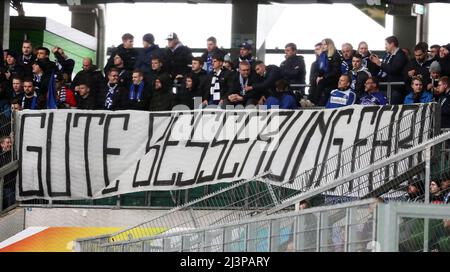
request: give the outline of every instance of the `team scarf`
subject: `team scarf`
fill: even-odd
[[[63,103],[65,103],[67,99],[67,91],[65,86],[63,86],[60,91],[59,94],[59,101]]]
[[[208,54],[207,57],[206,65],[206,69],[208,73],[212,73],[213,71],[212,56],[212,54]]]
[[[247,86],[248,82],[248,78],[244,79],[240,73],[239,76],[239,77],[241,89],[240,95],[243,96],[245,95],[245,89],[243,89]]]
[[[140,102],[142,97],[142,94],[144,86],[144,82],[142,81],[138,86],[137,97],[135,93],[136,92],[134,84],[131,84],[129,96],[129,99],[133,101],[136,100],[138,102]]]
[[[219,72],[213,71],[213,73],[210,90],[210,94],[212,98],[212,101],[216,102],[220,100],[214,100],[214,93],[220,93],[220,88],[219,77],[222,71],[222,70],[217,71]]]
[[[113,99],[115,91],[116,87],[117,89],[118,84],[114,84],[111,86],[108,82],[108,88],[109,88],[106,95],[105,104],[105,109],[109,109],[108,110],[112,109],[113,103]],[[133,86],[134,88],[134,85]]]
[[[327,73],[329,69],[329,62],[328,57],[326,52],[322,52],[319,57],[319,70],[325,71],[323,72],[326,73]]]
[[[37,96],[35,92],[32,97],[32,101],[30,110],[31,109],[33,110],[36,109],[37,109]],[[26,96],[24,95],[22,99],[22,109],[26,108],[25,107]]]
[[[392,58],[395,55],[388,53],[386,53],[383,58],[381,62],[382,63],[388,64],[390,63]],[[387,76],[387,73],[381,69],[380,70],[378,74],[378,77],[383,78]]]

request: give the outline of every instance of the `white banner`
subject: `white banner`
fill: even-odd
[[[276,183],[291,180],[306,170],[321,164],[344,149],[357,143],[352,152],[353,156],[357,155],[361,148],[372,149],[375,157],[384,152],[408,148],[417,141],[417,135],[423,134],[426,140],[431,124],[424,121],[432,112],[432,103],[400,106],[358,106],[325,110],[269,111],[249,110],[203,110],[168,112],[59,110],[25,111],[18,113],[16,121],[16,145],[19,161],[17,196],[20,201],[35,198],[58,199],[92,199],[140,191],[185,189],[204,185],[248,179],[267,171],[272,172],[271,179]],[[372,141],[360,141],[384,127],[385,133]],[[388,125],[411,113],[415,118],[404,118],[406,123],[396,126]],[[401,130],[405,130],[397,141],[391,135]],[[323,167],[315,172],[316,177],[324,174]]]

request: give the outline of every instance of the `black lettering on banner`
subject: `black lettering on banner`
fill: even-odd
[[[214,181],[216,176],[217,170],[222,159],[224,153],[227,147],[229,140],[223,140],[217,141],[217,138],[218,140],[220,134],[225,126],[226,119],[226,115],[224,111],[219,111],[215,113],[219,113],[216,118],[216,120],[222,120],[222,124],[218,130],[217,131],[209,147],[212,148],[222,145],[224,145],[223,146],[217,159],[216,158],[216,163],[211,174],[207,176],[203,176],[204,172],[204,170],[200,171],[199,176],[196,183],[198,184],[211,181]]]
[[[361,133],[362,123],[364,121],[364,117],[366,113],[372,113],[372,116],[370,120],[370,125],[373,125],[377,116],[377,112],[381,108],[377,106],[366,106],[362,108],[356,132],[355,140],[354,141],[352,151],[352,155],[351,170],[349,171],[354,172],[355,170],[356,161],[354,158],[358,157],[357,151],[359,151],[359,148],[367,145],[367,138],[360,138]],[[349,182],[349,186],[348,191],[351,192],[353,191],[353,180],[352,180],[350,181]]]
[[[416,104],[408,104],[402,106],[399,113],[398,120],[404,119],[404,115],[408,116],[410,122],[406,124],[406,128],[402,128],[400,124],[397,126],[396,131],[397,136],[395,139],[394,153],[398,153],[400,149],[407,149],[412,147],[413,145],[412,141],[414,140],[415,128],[416,118],[417,114],[414,114],[420,109],[420,105]],[[413,160],[413,156],[409,156],[408,161],[409,167],[412,167]],[[394,165],[395,172],[398,166],[396,162]],[[400,137],[408,133],[406,137],[402,138]]]
[[[436,104],[432,103],[428,104],[422,104],[421,109],[421,117],[419,133],[418,142],[419,144],[423,142],[425,127],[427,124],[427,120],[428,122],[428,126],[431,127],[431,123],[433,118],[429,115],[428,119],[426,115],[428,111],[433,112],[435,112],[432,107],[436,107]],[[423,161],[422,151],[420,151],[417,155],[417,162],[419,163]],[[428,137],[432,137],[431,135],[427,135],[427,140],[429,138]],[[439,125],[434,123],[435,127]]]
[[[153,185],[156,186],[169,186],[174,184],[176,179],[176,175],[177,174],[173,173],[170,180],[158,180],[159,171],[160,171],[166,148],[167,143],[168,144],[171,133],[173,126],[176,122],[178,120],[178,116],[174,116],[176,117],[171,117],[171,120],[166,128],[166,129],[163,136],[158,139],[158,142],[164,139],[162,146],[161,154],[158,160],[158,164],[153,181]],[[150,172],[153,172],[153,167],[152,165],[152,171]],[[158,146],[159,149],[161,146]],[[170,113],[168,113],[169,115],[170,117]]]
[[[112,148],[108,147],[109,129],[111,122],[112,118],[119,118],[124,119],[123,126],[124,131],[128,130],[128,126],[130,117],[130,114],[118,114],[114,115],[107,115],[104,127],[103,140],[103,167],[104,173],[105,187],[107,187],[110,183],[108,172],[108,165],[107,156],[110,155],[116,155],[116,156],[120,155],[120,148]],[[102,194],[106,194],[118,191],[120,181],[116,180],[115,186],[111,188],[102,190]]]
[[[48,196],[53,197],[71,196],[70,189],[70,178],[65,180],[66,186],[65,192],[53,192],[52,188],[51,175],[51,159],[52,141],[53,123],[54,117],[54,113],[50,111],[47,123],[47,129],[46,152],[46,181]],[[68,146],[68,143],[66,138],[66,146]],[[71,117],[68,116],[69,122]],[[65,167],[67,171],[67,164]]]
[[[70,139],[70,132],[72,117],[72,113],[68,113],[66,121],[65,143],[65,170],[66,176],[66,191],[69,197],[70,195],[71,197],[71,187],[70,168],[70,155],[69,157],[70,151],[70,145],[69,147]]]
[[[208,148],[209,143],[201,142],[202,141],[197,142],[193,141],[196,129],[198,129],[198,125],[202,120],[202,115],[204,115],[200,112],[194,112],[194,115],[191,121],[191,126],[194,128],[192,128],[190,136],[186,144],[186,147],[198,147],[202,148],[202,152],[194,175],[192,179],[181,181],[183,173],[179,173],[177,177],[176,184],[179,186],[185,186],[195,184],[195,183],[198,178],[199,173]]]
[[[272,133],[270,132],[263,134],[264,130],[269,126],[274,118],[273,116],[278,116],[280,112],[271,111],[267,120],[267,121],[264,126],[260,131],[257,137],[258,142],[259,141],[266,142],[266,145],[260,156],[260,158],[256,167],[254,174],[255,176],[259,174],[261,170],[262,164],[264,160],[267,153],[267,149],[270,145],[274,138],[270,137]],[[268,140],[263,140],[266,139]]]
[[[154,169],[159,157],[160,145],[158,144],[151,145],[151,141],[154,136],[155,120],[160,117],[170,117],[172,116],[171,113],[161,113],[153,112],[149,114],[148,137],[145,153],[148,154],[151,150],[155,149],[155,155],[153,160],[152,165],[149,170],[149,174],[147,180],[137,181],[137,176],[139,172],[140,168],[140,164],[141,160],[138,161],[136,165],[135,174],[134,172],[132,187],[134,188],[144,186],[149,186],[151,183],[151,179],[153,175]],[[166,136],[173,120],[170,118],[170,119],[161,137],[156,140],[155,143],[162,141]],[[153,185],[157,186],[162,184],[154,183]]]
[[[241,176],[246,165],[249,157],[255,145],[258,141],[258,137],[256,137],[253,141],[248,150],[242,163],[241,169],[240,170],[238,174],[239,178]],[[256,112],[250,112],[247,116],[247,118],[244,125],[246,128],[248,125],[248,124],[253,117],[259,117],[259,114]],[[268,114],[264,114],[262,120],[264,120],[269,117],[266,115]]]
[[[316,123],[313,125],[306,135],[305,141],[301,147],[299,156],[301,155],[303,158],[304,153],[308,146],[312,136],[315,132],[318,126],[319,131],[322,136],[320,141],[319,146],[316,152],[316,156],[313,169],[306,182],[306,187],[308,188],[311,186],[317,171],[319,157],[322,149],[322,146],[326,136],[327,130],[331,121],[333,120],[334,116],[338,110],[333,110],[325,124],[324,115],[323,111],[319,113]]]
[[[383,147],[383,146],[387,148],[386,154],[389,156],[391,154],[391,150],[393,130],[394,123],[399,106],[395,105],[393,106],[385,106],[380,109],[377,119],[374,131],[375,131],[373,139],[373,145],[371,150],[370,159],[370,164],[375,163],[376,147]],[[383,113],[388,111],[392,111],[391,119],[389,122],[388,130],[388,134],[386,140],[378,140],[378,133],[380,125],[380,121],[382,120]],[[368,176],[368,190],[371,191],[373,190],[373,172],[370,172]],[[389,177],[389,166],[385,166],[385,177]]]
[[[85,169],[86,181],[87,191],[87,195],[92,198],[92,190],[90,173],[89,162],[89,139],[91,119],[94,118],[98,118],[100,119],[98,125],[102,125],[104,121],[106,113],[100,114],[101,113],[96,114],[90,113],[75,113],[73,127],[78,127],[78,125],[79,119],[85,117],[86,119],[85,131],[84,138],[84,151]]]
[[[201,158],[199,165],[198,164],[197,170],[192,179],[182,180],[183,174],[183,172],[178,172],[176,177],[176,181],[175,182],[176,186],[182,187],[191,185],[195,183],[199,167],[203,158]],[[190,134],[185,145],[185,147],[188,147],[189,145],[190,140],[193,138],[195,129],[194,128],[196,119],[195,119],[198,115],[198,113],[191,114],[190,112],[186,114],[190,114],[192,116],[190,122]],[[169,140],[168,145],[178,145],[180,141],[170,141]],[[179,112],[180,116],[181,115],[185,114],[183,112]],[[206,146],[207,148],[207,143]]]
[[[331,148],[331,144],[332,140],[334,145],[339,145],[339,151],[337,154],[337,165],[335,174],[336,178],[339,175],[341,159],[341,155],[343,140],[342,138],[338,138],[334,139],[334,134],[335,128],[337,123],[342,116],[348,116],[347,120],[347,124],[350,124],[352,116],[354,112],[354,108],[346,108],[346,109],[339,111],[332,123],[330,133],[326,147],[324,155],[323,155],[319,174],[315,187],[319,186],[323,176],[324,169],[325,164],[329,156],[329,152]],[[320,142],[319,150],[321,150],[322,143],[325,137],[322,137],[321,144]],[[327,128],[329,124],[328,122]]]
[[[289,152],[288,157],[291,158],[295,150],[296,149],[301,137],[311,122],[315,117],[318,113],[318,111],[314,111],[309,117],[305,124],[304,123],[300,131],[297,135],[291,148]],[[294,162],[293,168],[291,172],[290,179],[292,184],[294,178],[299,174],[297,173],[304,155],[304,150],[300,150],[299,154]],[[288,167],[288,164],[286,164],[285,163],[282,174],[286,172]]]
[[[239,166],[239,162],[234,162],[233,169],[232,171],[228,173],[224,173],[224,169],[226,165],[228,162],[228,158],[235,145],[244,144],[248,143],[250,138],[246,137],[245,139],[238,139],[239,136],[246,127],[245,121],[244,119],[244,124],[237,130],[235,136],[232,141],[231,140],[230,146],[224,158],[220,168],[219,170],[218,179],[231,178],[236,176],[236,173]],[[233,114],[238,115],[239,115],[238,120],[237,118],[236,123],[241,122],[241,121],[246,115],[246,113],[242,111],[234,111]]]
[[[33,118],[40,117],[41,119],[40,128],[45,128],[46,113],[28,114],[29,113],[21,115],[20,135],[19,158],[19,172],[18,176],[19,178],[19,196],[34,196],[43,197],[44,193],[42,177],[42,147],[38,146],[26,146],[26,151],[31,152],[36,152],[38,157],[37,163],[38,179],[38,190],[32,190],[24,191],[23,188],[23,150],[25,122],[28,118]]]
[[[285,111],[278,113],[281,115],[286,117],[280,125],[279,130],[280,132],[284,128],[285,124],[290,121],[283,133],[279,139],[279,147],[283,141],[288,133],[291,132],[292,127],[296,122],[302,114],[302,112],[296,112],[293,118],[292,116],[295,112],[293,111]],[[287,168],[291,161],[292,153],[290,152],[283,162],[276,162],[279,163],[283,163],[284,167],[279,176],[272,173],[269,178],[274,181],[282,181],[284,180]],[[279,149],[277,148],[272,153],[269,158],[264,171],[270,171],[273,161],[273,160]]]

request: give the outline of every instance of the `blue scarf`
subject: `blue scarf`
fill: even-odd
[[[325,73],[327,73],[329,68],[329,63],[328,59],[327,52],[322,52],[319,57],[319,70],[321,70]]]
[[[138,86],[137,97],[135,94],[135,85],[133,84],[131,84],[129,96],[129,99],[133,101],[135,100],[139,103],[142,97],[142,93],[144,85],[144,82],[141,82]]]
[[[212,56],[212,52],[210,55],[209,52],[207,56],[206,67],[208,69],[206,69],[208,73],[212,73],[213,71]]]

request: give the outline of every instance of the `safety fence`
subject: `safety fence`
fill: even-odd
[[[124,252],[128,251],[157,252],[163,251],[168,252],[174,251],[193,252],[232,252],[322,251],[355,251],[360,248],[365,248],[367,243],[375,240],[373,208],[371,206],[374,200],[367,200],[362,202],[341,204],[330,207],[318,207],[299,212],[293,212],[267,217],[242,220],[232,223],[207,227],[175,230],[131,240],[123,239],[109,240],[105,236],[99,237],[95,240],[89,239],[80,239],[76,241],[76,250],[81,251],[89,251]]]
[[[262,217],[253,218],[223,225],[169,232],[133,240],[118,240],[111,242],[105,237],[96,240],[86,239],[78,239],[75,244],[76,251],[87,252],[243,252],[364,252],[387,251],[429,251],[450,252],[450,212],[447,206],[418,203],[395,202],[384,204],[372,199],[358,201],[330,206],[326,206]]]

